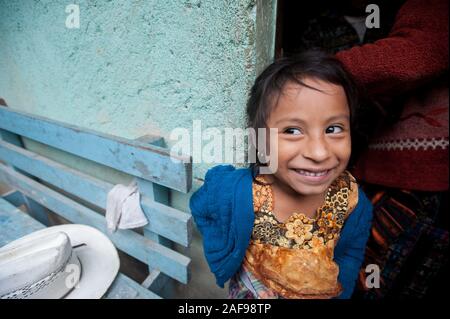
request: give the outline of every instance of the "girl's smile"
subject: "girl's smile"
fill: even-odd
[[[305,182],[313,184],[317,183],[321,183],[328,178],[329,178],[331,170],[329,169],[322,170],[312,169],[306,170],[308,169],[292,169],[301,176]]]

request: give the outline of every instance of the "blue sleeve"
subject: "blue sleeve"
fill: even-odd
[[[360,188],[358,204],[354,212],[349,217],[344,226],[342,236],[347,236],[341,252],[337,256],[335,253],[335,260],[338,264],[340,269],[338,280],[342,284],[343,292],[336,298],[341,299],[348,299],[352,296],[359,272],[364,259],[365,251],[367,242],[370,232],[373,215],[373,209],[372,205]]]
[[[194,192],[189,201],[189,205],[190,209],[195,221],[199,227],[201,232],[203,225],[208,225],[213,219],[217,217],[212,206],[215,204],[210,199],[212,196],[215,200],[219,200],[216,198],[214,198],[217,194],[218,181],[218,174],[225,172],[234,170],[234,167],[230,165],[218,165],[214,167],[209,169],[206,174],[203,185],[199,189]]]
[[[211,271],[215,274],[216,278],[218,278],[223,262],[232,250],[234,241],[230,240],[228,235],[231,215],[223,212],[228,207],[224,203],[230,203],[226,198],[232,196],[233,191],[224,191],[222,186],[223,174],[234,170],[234,167],[230,165],[220,165],[209,169],[205,176],[205,180],[203,184],[191,197],[189,203],[190,209],[195,223],[202,237],[203,247],[203,251]],[[223,283],[219,286],[223,287]]]
[[[213,201],[209,198],[215,197],[217,185],[217,179],[215,175],[218,171],[222,170],[223,166],[217,166],[208,170],[205,176],[205,180],[202,186],[191,196],[189,204],[192,215],[197,227],[203,238],[204,249],[206,253],[219,250],[224,244],[218,240],[224,237],[219,233],[221,229],[217,226],[220,222],[220,218],[217,211],[213,206]]]

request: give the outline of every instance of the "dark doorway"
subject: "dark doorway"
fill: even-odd
[[[316,0],[307,2],[301,1],[278,0],[276,47],[275,57],[291,55],[306,49],[319,48],[332,53],[358,45],[373,42],[387,35],[392,26],[396,14],[404,0],[381,0],[377,1],[357,0],[332,1],[328,0]],[[365,28],[365,20],[369,13],[365,10],[369,4],[375,4],[379,7],[380,28]]]

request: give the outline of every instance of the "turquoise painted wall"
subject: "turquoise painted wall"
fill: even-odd
[[[11,107],[118,136],[133,139],[149,134],[161,135],[171,147],[172,143],[168,138],[172,129],[179,127],[191,128],[193,119],[201,119],[203,127],[244,127],[244,110],[248,91],[259,71],[272,60],[274,51],[276,0],[243,0],[117,1],[95,0],[84,1],[58,0],[26,0],[20,1],[0,0],[0,95]],[[114,182],[127,178],[119,174],[108,172],[93,164],[27,141],[27,146],[39,153],[44,153],[67,164]],[[80,29],[66,28],[66,6],[73,3],[80,7]],[[186,211],[189,195],[173,192],[171,205]],[[209,164],[195,164],[193,190],[198,188]]]
[[[243,114],[247,93],[256,75],[273,57],[276,0],[219,1],[215,0],[177,1],[67,1],[56,0],[20,1],[0,0],[0,94],[11,107],[100,131],[132,139],[148,134],[156,134],[168,138],[171,130],[177,127],[192,127],[192,119],[202,119],[202,127],[217,126],[244,126]],[[73,2],[80,6],[80,29],[68,29],[65,24],[67,14],[64,9]],[[209,165],[196,165],[194,176],[202,176]]]

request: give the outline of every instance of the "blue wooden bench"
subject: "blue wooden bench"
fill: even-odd
[[[73,223],[90,225],[105,233],[119,250],[148,265],[149,275],[141,284],[122,273],[118,275],[104,298],[151,298],[170,297],[171,290],[166,288],[173,286],[174,280],[187,285],[190,274],[190,259],[176,250],[174,242],[188,248],[191,240],[192,221],[191,215],[168,206],[170,189],[187,193],[191,187],[192,173],[190,157],[171,157],[168,149],[163,147],[163,139],[149,136],[139,140],[129,140],[62,123],[5,107],[0,105],[0,182],[9,186],[13,189],[0,197],[0,246],[34,231],[50,225],[48,218],[47,209]],[[119,230],[112,234],[107,231],[104,213],[108,191],[115,185],[109,182],[68,166],[24,147],[24,141],[37,142],[124,173],[137,180],[141,194],[141,206],[149,221],[148,225],[138,230]],[[17,208],[24,204],[29,215]]]

